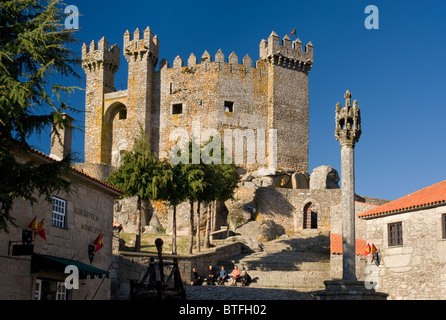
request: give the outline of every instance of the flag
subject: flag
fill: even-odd
[[[296,28],[294,28],[290,35],[291,36],[296,34]]]
[[[367,244],[364,254],[364,257],[368,255],[371,251],[371,247],[370,244]]]
[[[102,242],[103,234],[100,234],[93,242],[93,243],[95,246],[94,253],[95,253],[100,250],[103,246],[103,240]]]
[[[372,242],[371,253],[372,257],[377,251],[377,249],[373,243]]]
[[[32,220],[28,226],[29,229],[33,230],[33,235],[35,236],[37,233],[38,224],[37,223],[37,215],[36,215],[33,220]]]
[[[46,234],[44,224],[44,219],[42,219],[37,226],[37,234],[38,234],[46,241],[47,241],[46,236]]]

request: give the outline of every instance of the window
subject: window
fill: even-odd
[[[225,101],[224,104],[224,111],[227,112],[233,113],[234,109],[233,111],[234,102],[229,101]]]
[[[36,284],[34,294],[34,300],[71,300],[72,296],[72,291],[65,288],[64,282],[60,282],[52,280],[46,279],[36,279]]]
[[[52,225],[57,227],[64,228],[65,226],[66,205],[66,201],[56,197],[53,197],[52,216]]]
[[[403,244],[403,237],[402,222],[397,222],[399,223],[394,223],[388,224],[388,239],[389,247],[392,246],[402,246]]]
[[[442,227],[443,239],[446,239],[446,214],[443,214],[441,218],[442,220]]]
[[[67,298],[67,291],[65,286],[63,282],[58,282],[57,285],[56,296],[56,300],[66,300]]]
[[[172,114],[174,115],[178,114],[182,114],[183,112],[183,107],[182,103],[176,103],[178,104],[173,104],[172,107]]]

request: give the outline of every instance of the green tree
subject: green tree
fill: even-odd
[[[168,201],[173,208],[172,225],[172,254],[177,254],[177,246],[176,217],[176,210],[178,205],[187,199],[186,186],[187,182],[187,178],[184,173],[185,173],[184,164],[180,163],[173,166],[169,163],[165,168],[164,175],[171,178],[166,179],[167,184],[163,186],[162,190],[162,194],[158,199]]]
[[[122,159],[122,164],[108,177],[106,181],[125,192],[124,197],[137,197],[137,232],[135,244],[135,251],[140,251],[141,245],[141,223],[142,209],[141,202],[163,196],[163,188],[169,180],[169,176],[161,176],[164,163],[159,162],[156,154],[152,152],[149,144],[142,129],[139,136],[134,139],[134,145],[131,151],[124,151]]]
[[[185,186],[187,198],[190,204],[189,225],[189,238],[188,253],[192,254],[193,245],[193,241],[194,217],[194,202],[198,201],[200,203],[203,197],[203,192],[207,184],[205,180],[205,165],[201,162],[198,164],[192,162],[192,152],[194,148],[200,147],[199,144],[198,146],[193,138],[189,143],[189,153],[190,159],[189,163],[182,166],[183,170],[183,174],[186,180]],[[200,206],[198,204],[197,213],[197,237],[199,237],[199,218],[200,214],[199,210]],[[197,249],[200,247],[198,245]]]
[[[205,171],[205,177],[206,185],[202,195],[201,201],[209,203],[208,208],[208,212],[205,231],[204,248],[210,248],[210,243],[209,239],[211,230],[212,220],[215,219],[216,213],[216,202],[219,201],[223,203],[227,200],[232,198],[240,180],[240,176],[237,171],[237,167],[232,163],[228,164],[224,162],[222,158],[221,164],[207,164]],[[224,156],[224,150],[222,150],[222,157]]]
[[[73,92],[76,88],[54,83],[54,76],[80,78],[74,68],[81,61],[69,46],[77,42],[70,30],[65,29],[63,23],[65,16],[63,12],[64,6],[60,0],[43,1],[31,0],[1,0],[0,5],[0,171],[2,175],[0,189],[0,230],[8,231],[8,223],[15,225],[14,220],[10,213],[14,200],[18,197],[34,203],[41,196],[52,202],[52,194],[58,190],[68,191],[70,184],[62,175],[69,172],[70,157],[59,162],[40,165],[29,163],[18,162],[16,156],[29,152],[31,148],[26,140],[34,133],[40,134],[49,124],[54,123],[56,127],[69,125],[61,116],[65,110],[77,111],[64,103],[64,99]]]

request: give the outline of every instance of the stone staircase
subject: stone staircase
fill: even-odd
[[[229,274],[236,264],[241,271],[245,268],[253,280],[252,287],[275,288],[281,288],[292,289],[300,291],[309,291],[320,290],[324,288],[324,281],[330,279],[330,264],[329,237],[319,235],[319,236],[307,238],[283,238],[263,243],[264,246],[263,251],[246,254],[241,254],[230,259],[219,262],[219,266],[224,265]]]

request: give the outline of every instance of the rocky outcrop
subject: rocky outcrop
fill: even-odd
[[[326,165],[322,165],[314,169],[310,177],[310,189],[314,190],[327,189],[339,189],[339,176],[337,171],[331,167]]]
[[[277,224],[272,220],[264,220],[262,221],[251,221],[235,229],[235,233],[261,242],[270,241],[276,239],[285,233],[284,228]]]

